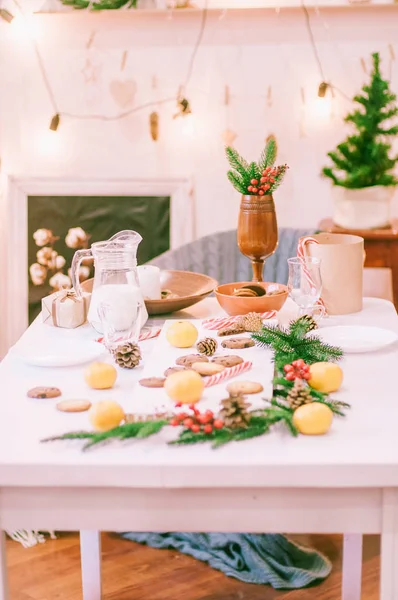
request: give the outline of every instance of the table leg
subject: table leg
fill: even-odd
[[[343,553],[342,580],[342,600],[360,600],[361,596],[362,562],[362,544],[363,540],[361,534],[344,534]]]
[[[101,533],[97,531],[82,530],[80,534],[81,567],[82,573],[83,600],[101,600]]]
[[[398,244],[395,244],[394,247],[392,259],[391,273],[392,279],[393,297],[393,301],[396,309],[398,312]]]
[[[381,558],[380,591],[380,600],[398,600],[398,488],[383,489],[382,531],[381,536]]]
[[[8,579],[7,574],[6,551],[6,539],[4,531],[0,531],[0,537],[1,535],[0,544],[0,600],[8,600],[9,597],[8,592]]]

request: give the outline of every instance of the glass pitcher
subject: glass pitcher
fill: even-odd
[[[141,235],[131,230],[125,230],[118,233],[106,241],[93,243],[90,249],[79,250],[75,252],[71,267],[72,284],[79,298],[82,294],[79,278],[79,270],[82,260],[93,257],[95,271],[88,320],[97,332],[103,333],[103,305],[108,307],[108,314],[113,315],[112,329],[121,333],[121,339],[131,325],[132,320],[139,320],[139,330],[144,326],[148,318],[143,297],[140,289],[137,268],[137,252],[138,246],[142,239]]]

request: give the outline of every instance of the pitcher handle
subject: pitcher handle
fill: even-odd
[[[71,266],[71,271],[72,285],[75,291],[78,298],[81,298],[83,294],[82,289],[80,284],[79,271],[82,260],[86,258],[92,258],[92,253],[91,249],[84,249],[78,250],[74,254]]]

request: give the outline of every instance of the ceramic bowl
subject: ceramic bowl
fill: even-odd
[[[234,291],[246,285],[253,285],[253,282],[232,282],[234,283],[225,284],[218,286],[215,290],[215,294],[220,305],[229,315],[233,316],[246,314],[250,312],[260,313],[274,310],[279,311],[284,304],[288,296],[288,288],[284,285],[278,284],[283,291],[282,293],[276,295],[252,297],[238,297],[233,295]],[[266,289],[272,282],[255,283]]]
[[[161,286],[162,290],[169,290],[178,297],[166,298],[159,300],[146,300],[145,304],[149,315],[156,315],[167,314],[182,310],[191,306],[197,303],[213,292],[218,283],[216,280],[206,275],[187,271],[169,270],[163,270],[161,273]],[[92,292],[93,279],[91,279],[82,284],[83,291]]]

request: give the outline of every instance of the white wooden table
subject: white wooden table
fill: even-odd
[[[346,419],[336,419],[330,434],[317,438],[301,436],[296,439],[279,432],[240,443],[235,443],[215,451],[204,445],[182,448],[168,447],[165,443],[170,432],[162,432],[155,437],[122,445],[117,443],[82,454],[80,443],[39,444],[39,439],[67,431],[87,428],[87,413],[70,415],[56,411],[54,400],[33,400],[26,397],[27,390],[36,385],[55,385],[63,390],[63,398],[116,399],[128,410],[133,398],[133,381],[140,376],[141,367],[132,372],[121,372],[116,388],[101,393],[89,390],[82,379],[83,367],[63,369],[42,369],[24,366],[8,355],[0,366],[1,395],[0,410],[0,524],[2,530],[26,529],[43,530],[81,530],[84,600],[99,600],[101,593],[99,531],[191,531],[194,522],[197,531],[321,533],[346,533],[343,581],[343,600],[359,600],[360,594],[361,556],[361,534],[382,534],[381,600],[398,600],[398,396],[395,377],[398,369],[398,349],[393,347],[379,354],[349,355],[343,362],[345,381],[340,397],[353,405]],[[366,299],[362,313],[345,317],[328,319],[324,324],[368,324],[398,330],[398,320],[393,304],[382,300]],[[95,339],[95,333],[89,326],[72,331],[54,329],[35,322],[24,335],[25,341],[64,339]],[[208,299],[183,316],[200,318],[216,314],[218,310],[214,300]],[[1,547],[0,600],[8,599],[3,537]],[[152,341],[142,343],[144,359],[150,351]],[[287,303],[280,319],[288,319],[291,306]]]

